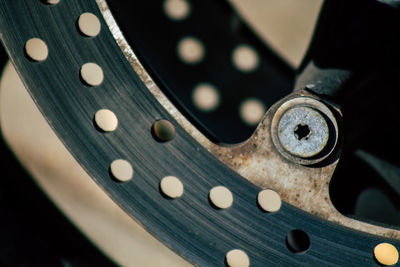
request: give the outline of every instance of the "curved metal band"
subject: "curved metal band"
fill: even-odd
[[[196,265],[205,266],[223,266],[226,252],[237,247],[247,252],[252,266],[374,266],[373,249],[377,243],[388,241],[399,247],[400,242],[358,232],[320,220],[290,205],[284,203],[279,212],[272,214],[263,213],[257,206],[256,199],[260,189],[241,177],[219,161],[189,135],[158,102],[142,82],[125,58],[106,25],[95,1],[61,1],[57,6],[45,6],[40,1],[24,0],[9,1],[1,0],[0,5],[0,25],[4,44],[24,82],[44,115],[57,134],[77,160],[96,182],[133,218],[141,223],[145,228],[177,253]],[[83,38],[76,29],[76,20],[82,12],[92,12],[101,20],[102,32],[96,38]],[[311,248],[304,255],[295,255],[288,250],[285,244],[286,233],[294,229],[303,229],[311,238]],[[101,86],[95,88],[85,87],[79,79],[79,69],[85,62],[95,62],[103,68],[105,79]],[[109,165],[116,158],[125,158],[131,162],[135,170],[135,178],[125,184],[117,183],[109,177]],[[116,132],[104,134],[96,130],[92,121],[95,112],[102,108],[108,108],[116,114],[120,121]],[[28,60],[23,55],[25,42],[32,37],[39,37],[48,44],[49,55],[45,62],[35,63]],[[208,192],[215,185],[223,185],[229,188],[234,196],[234,205],[226,210],[216,210],[208,202]],[[186,187],[183,197],[172,201],[163,197],[159,191],[159,181],[166,175],[178,176]],[[150,131],[151,125],[159,118],[169,119],[176,126],[176,138],[168,143],[159,143],[152,138]]]

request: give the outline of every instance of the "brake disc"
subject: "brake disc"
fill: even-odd
[[[342,50],[341,43],[335,43],[325,29],[331,29],[330,33],[340,33],[344,41],[353,40],[354,29],[343,31],[343,25],[332,27],[332,16],[344,10],[340,3],[327,2],[316,37],[299,75],[292,94],[290,86],[293,73],[272,54],[262,48],[261,73],[269,70],[274,87],[267,103],[270,107],[254,133],[248,140],[237,145],[224,145],[211,142],[221,138],[225,130],[220,128],[213,134],[208,125],[189,118],[194,114],[169,90],[174,85],[184,90],[190,77],[182,77],[165,63],[180,66],[165,54],[171,47],[156,53],[154,49],[163,41],[155,38],[139,26],[146,26],[145,13],[132,18],[135,22],[131,29],[120,30],[113,16],[124,26],[131,11],[127,8],[131,3],[113,0],[109,8],[104,0],[91,1],[1,1],[0,10],[1,39],[14,65],[39,108],[55,132],[79,163],[100,187],[130,216],[139,222],[155,237],[192,264],[200,266],[221,266],[229,263],[232,253],[249,259],[251,266],[322,266],[373,266],[377,264],[374,255],[377,245],[387,242],[399,248],[399,231],[393,228],[374,225],[343,216],[332,205],[329,194],[329,184],[339,159],[342,145],[342,115],[340,101],[343,90],[363,81],[356,70],[365,63],[364,56],[377,48],[373,42],[359,50]],[[369,60],[375,64],[386,66],[397,60],[398,54],[388,54],[398,43],[397,38],[388,37],[382,33],[380,41],[384,40],[384,51]],[[372,7],[376,13],[391,14],[397,12],[394,8],[372,0],[356,19],[362,19]],[[246,28],[239,28],[237,39],[257,44],[258,40],[251,40]],[[353,3],[340,19],[346,21],[354,9]],[[98,27],[88,29],[82,24],[85,19],[92,21]],[[214,83],[218,82],[219,63],[215,60],[214,75]],[[225,4],[213,4],[210,14],[222,5],[227,10]],[[192,125],[208,129],[208,136]],[[151,4],[142,3],[144,10],[152,10]],[[364,42],[364,35],[360,34],[354,42]],[[233,70],[225,69],[225,75],[234,75]],[[170,181],[174,186],[172,192],[167,188]],[[326,54],[328,48],[337,53]],[[225,16],[220,16],[222,28]],[[207,71],[192,75],[207,75]],[[36,52],[30,50],[31,46],[36,46]],[[266,79],[261,82],[272,83]]]

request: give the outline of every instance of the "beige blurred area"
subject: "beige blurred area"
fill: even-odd
[[[9,62],[3,73],[0,84],[0,115],[2,134],[22,163],[34,177],[43,190],[78,228],[84,233],[105,253],[121,266],[191,266],[189,264],[164,246],[121,210],[91,179],[77,163],[58,139],[40,113],[19,79],[17,73]],[[320,0],[231,0],[232,3],[265,42],[269,44],[287,61],[294,66],[298,66],[309,43],[322,1]]]
[[[313,33],[314,29],[323,0],[233,0],[229,0],[232,4],[245,20],[260,37],[267,44],[285,60],[294,67],[298,67],[307,49]]]

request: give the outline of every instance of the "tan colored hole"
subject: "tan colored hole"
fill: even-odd
[[[59,0],[43,0],[43,3],[50,5],[55,5],[59,3],[61,1]]]
[[[111,111],[107,109],[101,109],[96,112],[95,117],[95,122],[97,127],[101,130],[105,132],[110,132],[115,131],[118,125],[118,120],[115,114]]]
[[[259,205],[264,211],[269,212],[274,212],[278,211],[281,207],[282,202],[280,197],[278,193],[270,189],[266,189],[259,192],[257,200]]]
[[[42,40],[38,38],[32,38],[27,41],[25,45],[25,50],[26,54],[31,60],[38,61],[42,61],[46,59],[48,55],[48,48],[45,42]]]
[[[97,36],[100,32],[101,28],[101,24],[98,18],[94,14],[90,13],[87,12],[80,15],[78,19],[78,27],[81,33],[89,37],[93,37]]]
[[[229,267],[246,267],[250,266],[250,261],[248,255],[242,250],[237,249],[233,249],[226,254],[226,259],[225,257],[226,262]]]
[[[98,86],[103,82],[104,76],[103,71],[101,67],[95,63],[88,62],[83,65],[82,66],[80,72],[81,79],[88,85],[91,86]]]
[[[165,0],[163,5],[165,14],[172,20],[180,21],[188,17],[191,11],[191,7],[188,1],[186,0]]]
[[[181,60],[186,63],[189,64],[196,64],[202,61],[204,57],[205,53],[205,49],[201,41],[193,37],[186,37],[179,41],[178,46],[178,54]]]
[[[232,59],[233,61],[233,65],[239,70],[243,72],[251,72],[255,70],[258,67],[259,63],[259,57],[255,50],[251,47],[246,45],[241,45],[234,49]]]
[[[213,188],[212,188],[209,193],[209,198],[212,204],[216,207],[220,209],[225,209],[231,207],[233,202],[233,196],[230,190],[227,188],[223,186],[217,186]]]
[[[192,95],[192,100],[195,106],[200,110],[205,112],[209,112],[214,110],[219,106],[220,102],[220,95],[218,89],[214,86],[209,84],[203,83],[205,84],[200,84],[194,88]]]
[[[184,187],[182,183],[177,177],[171,176],[166,176],[161,180],[160,184],[160,188],[163,194],[169,197],[170,198],[178,198],[182,196],[184,191]]]
[[[261,120],[265,113],[266,109],[264,104],[259,100],[254,98],[249,98],[251,99],[247,99],[242,102],[239,108],[239,113],[241,118],[244,123],[250,126],[254,126],[258,124]]]
[[[126,182],[132,179],[134,172],[134,171],[131,165],[128,161],[121,159],[117,159],[112,162],[110,166],[110,171],[113,177],[119,181],[124,182]]]
[[[175,136],[175,128],[172,123],[167,120],[162,119],[155,122],[152,127],[152,131],[153,135],[157,141],[164,142],[171,141]]]
[[[399,254],[397,248],[392,245],[388,243],[382,243],[377,245],[374,249],[374,254],[375,258],[380,264],[389,266],[397,264],[399,258]]]

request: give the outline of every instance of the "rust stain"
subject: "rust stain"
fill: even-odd
[[[261,188],[270,188],[278,192],[284,201],[316,216],[355,229],[387,237],[393,237],[400,238],[400,232],[396,230],[384,228],[351,219],[340,214],[334,207],[330,199],[329,192],[329,185],[330,181],[339,159],[339,153],[333,153],[333,159],[328,163],[319,167],[309,167],[294,163],[281,156],[272,141],[271,134],[271,126],[272,117],[279,103],[270,108],[270,109],[264,117],[262,122],[257,129],[253,136],[245,142],[236,146],[225,147],[217,146],[210,148],[210,152],[219,155],[220,160],[244,177]]]
[[[334,208],[329,196],[329,182],[338,162],[338,155],[327,165],[316,168],[307,167],[293,163],[281,156],[275,147],[271,139],[272,118],[280,105],[291,97],[310,96],[307,91],[296,91],[270,108],[253,136],[244,143],[234,146],[220,146],[213,143],[195,128],[176,108],[161,91],[141,64],[122,34],[115,22],[107,6],[103,0],[96,0],[108,26],[126,58],[150,91],[159,102],[174,118],[179,125],[184,129],[200,144],[221,161],[242,176],[261,188],[270,188],[278,192],[283,200],[303,210],[321,218],[358,230],[382,236],[400,239],[400,231],[381,227],[358,221],[343,216]]]

